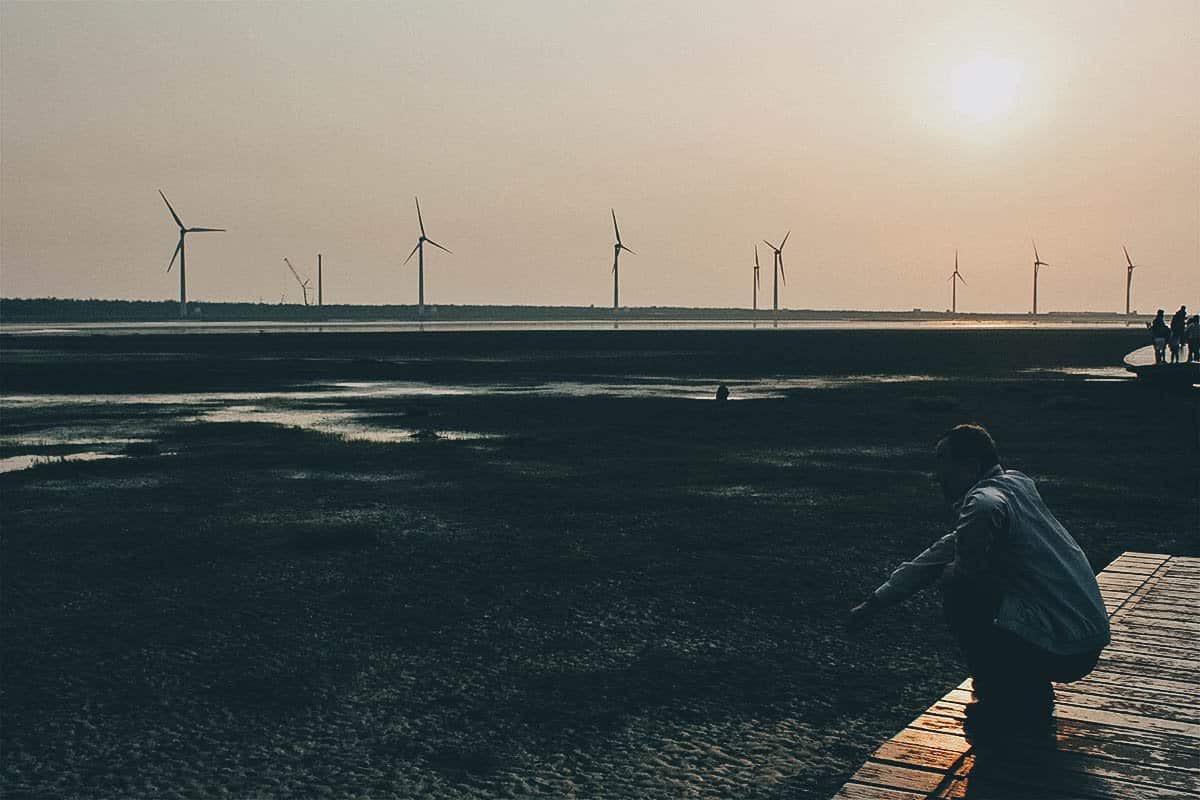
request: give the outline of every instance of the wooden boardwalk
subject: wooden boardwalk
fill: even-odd
[[[834,800],[921,800],[925,798],[977,798],[981,800],[1089,800],[1102,799],[1200,798],[1200,559],[1141,553],[1124,553],[1097,576],[1111,618],[1112,640],[1093,673],[1081,681],[1056,687],[1057,748],[1028,744],[999,761],[978,759],[962,735],[963,712],[970,695],[970,679],[959,685],[877,750],[837,794]]]

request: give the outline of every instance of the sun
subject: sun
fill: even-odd
[[[1015,60],[987,55],[980,55],[953,68],[951,75],[951,97],[954,109],[961,115],[979,123],[989,122],[1008,114],[1015,105],[1024,69],[1022,63]]]

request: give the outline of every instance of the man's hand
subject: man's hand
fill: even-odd
[[[847,630],[853,633],[861,630],[869,624],[882,606],[873,593],[862,603],[852,608],[846,623]]]

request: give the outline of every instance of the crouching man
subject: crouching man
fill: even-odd
[[[942,437],[936,447],[937,474],[944,495],[957,516],[955,528],[915,558],[899,566],[882,586],[850,612],[849,628],[863,628],[881,609],[899,602],[931,583],[940,582],[946,622],[957,640],[974,681],[973,703],[968,704],[964,728],[967,739],[977,746],[1002,746],[1013,738],[1053,736],[1053,682],[1076,681],[1091,672],[1110,637],[1108,619],[1095,576],[1081,548],[1047,508],[1029,476],[1000,466],[995,442],[983,426],[958,425]]]

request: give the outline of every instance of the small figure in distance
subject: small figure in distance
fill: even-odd
[[[940,581],[946,623],[959,644],[973,681],[973,699],[966,709],[964,735],[979,749],[1003,750],[1017,737],[1051,742],[1054,734],[1052,682],[1076,681],[1091,672],[1110,637],[1108,618],[1094,573],[1081,548],[1045,505],[1030,477],[1000,465],[994,440],[982,426],[967,423],[950,429],[936,445],[936,471],[943,493],[957,517],[954,529],[910,561],[901,564],[884,584],[851,611],[848,626],[852,631],[865,627],[883,608],[898,603],[927,585]]]
[[[1164,319],[1165,310],[1159,309],[1152,323],[1147,324],[1153,342],[1155,357],[1155,364],[1161,364],[1165,359],[1165,349],[1170,330]]]
[[[720,402],[728,400],[729,394],[729,390],[727,386],[722,383],[717,388],[715,399]]]
[[[1188,347],[1188,358],[1189,362],[1200,362],[1200,315],[1192,315],[1188,321],[1185,330]]]
[[[1186,305],[1182,305],[1179,309],[1173,316],[1170,324],[1169,343],[1171,355],[1171,363],[1175,364],[1179,363],[1179,355],[1184,343],[1187,315]]]

